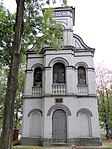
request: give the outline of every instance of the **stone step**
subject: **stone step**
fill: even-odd
[[[69,144],[62,142],[64,143],[61,142],[60,144],[59,142],[57,143],[55,142],[51,144],[51,146],[58,147],[65,147],[69,146]]]

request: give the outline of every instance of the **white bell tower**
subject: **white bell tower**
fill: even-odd
[[[84,43],[81,37],[73,33],[73,27],[75,23],[75,9],[72,7],[68,7],[64,8],[54,8],[54,18],[57,22],[61,23],[63,27],[64,36],[63,40],[64,44],[64,48],[57,51],[51,47],[44,47],[41,53],[37,53],[33,51],[28,51],[27,54],[26,77],[25,82],[23,112],[22,140],[22,145],[43,145],[48,146],[52,145],[56,143],[58,144],[71,145],[73,144],[78,145],[93,145],[91,146],[101,145],[100,137],[100,133],[98,111],[97,98],[96,93],[95,74],[93,58],[95,49],[88,46]]]

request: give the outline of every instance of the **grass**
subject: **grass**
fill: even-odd
[[[88,147],[79,147],[79,149],[112,149],[112,143],[104,143],[105,147],[106,148],[102,147],[99,147],[101,148],[95,147],[93,148],[92,146]],[[31,146],[15,146],[17,147],[13,147],[13,149],[43,149],[43,147]],[[49,149],[57,149],[55,147],[51,147]],[[71,147],[67,147],[66,149],[71,149]],[[60,149],[59,146],[58,149]],[[78,149],[78,147],[76,148]],[[45,148],[47,149],[49,148]],[[65,149],[64,147],[63,149]],[[62,147],[61,146],[61,148],[62,148]]]
[[[111,147],[112,147],[112,142],[107,142],[109,143],[106,142],[102,144],[104,144],[104,146]]]
[[[43,147],[39,147],[39,146],[14,146],[13,149],[43,149]],[[107,149],[112,149],[112,140],[103,140],[103,147],[102,148],[105,147],[105,149],[107,148]],[[82,147],[83,149],[87,149],[87,148],[93,148],[92,146],[91,147]],[[95,147],[95,149],[98,149],[98,147]],[[69,149],[71,148],[69,147]],[[52,148],[54,148],[52,147]],[[68,149],[68,147],[67,148]],[[101,148],[100,148],[101,149]]]
[[[112,147],[112,142],[103,142],[103,145],[108,147]]]
[[[112,147],[112,140],[103,140],[103,145],[108,147]]]
[[[35,146],[29,146],[31,147],[27,146],[16,146],[12,148],[15,149],[43,149],[41,147]]]

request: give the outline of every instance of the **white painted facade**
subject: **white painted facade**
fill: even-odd
[[[78,145],[87,143],[87,141],[93,144],[100,144],[100,132],[99,123],[97,102],[96,93],[95,74],[93,60],[94,53],[94,49],[87,46],[79,36],[73,33],[73,29],[75,17],[75,12],[74,8],[71,7],[67,8],[56,8],[54,12],[54,17],[57,21],[63,25],[64,29],[64,39],[63,37],[64,49],[57,51],[52,48],[46,47],[43,48],[43,52],[41,54],[37,54],[31,50],[27,54],[27,58],[26,77],[24,94],[23,115],[22,141],[23,144],[49,145],[55,142],[64,142],[70,144],[74,144]],[[55,72],[54,67],[57,63],[60,65],[64,66],[64,75],[65,79],[64,82],[58,83],[54,83],[54,78]],[[34,74],[36,68],[40,68],[42,71],[42,86],[34,85]],[[81,83],[80,72],[78,74],[79,68],[84,69],[85,74],[82,75],[83,83]],[[61,113],[64,118],[64,122],[57,118],[58,112],[60,117]],[[61,130],[63,135],[60,138],[60,132]],[[56,133],[57,130],[60,129],[60,131]],[[57,124],[57,120],[60,124]],[[56,127],[54,126],[56,123]],[[63,130],[63,126],[65,127]]]

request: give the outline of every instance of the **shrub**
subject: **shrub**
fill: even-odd
[[[20,145],[21,143],[21,141],[19,140],[14,140],[13,142],[13,146]]]

